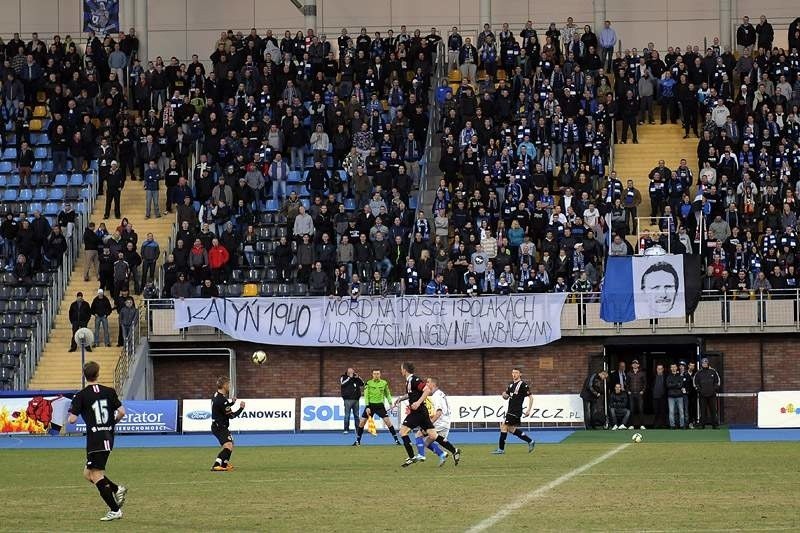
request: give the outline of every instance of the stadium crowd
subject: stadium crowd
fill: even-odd
[[[38,92],[45,91],[50,118],[47,128],[54,173],[98,166],[97,193],[106,197],[104,218],[121,216],[119,194],[126,181],[141,181],[147,192],[147,216],[176,212],[178,232],[163,267],[163,296],[217,295],[230,284],[269,294],[290,283],[294,294],[465,294],[560,291],[589,292],[599,288],[605,256],[635,253],[627,238],[643,194],[649,194],[655,234],[638,242],[639,250],[657,244],[676,252],[705,254],[709,288],[716,290],[796,287],[795,266],[800,129],[800,18],[789,26],[789,49],[773,48],[774,32],[765,17],[756,27],[745,20],[737,31],[737,53],[714,42],[706,49],[669,47],[663,59],[653,43],[614,54],[618,39],[610,21],[598,29],[577,27],[571,20],[540,35],[529,20],[516,36],[505,23],[497,34],[487,25],[474,42],[453,27],[443,44],[451,76],[430,91],[438,31],[422,36],[420,30],[351,35],[344,29],[334,42],[312,32],[222,33],[206,66],[196,54],[190,62],[139,59],[136,33],[101,37],[91,34],[84,51],[69,39],[45,44],[34,34],[27,44],[17,36],[0,47],[3,56],[2,124],[14,126],[20,180],[30,175],[27,123]],[[608,168],[612,143],[637,141],[637,126],[654,120],[653,104],[659,103],[661,123],[681,121],[686,135],[698,133],[697,172],[686,159],[673,169],[661,162],[651,171],[649,191],[638,191],[631,180]],[[9,213],[2,227],[7,262],[19,252],[33,267],[57,261],[60,237],[74,216],[67,206],[53,231],[22,213]],[[126,262],[130,273],[106,286],[116,294],[133,279],[136,293],[147,287],[152,271],[137,273],[146,250],[122,235],[136,233],[129,223],[109,233],[102,224],[84,235],[84,247]],[[432,111],[439,115],[442,177],[429,213],[415,205]],[[39,239],[28,246],[27,231]]]

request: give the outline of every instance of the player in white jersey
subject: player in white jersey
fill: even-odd
[[[430,398],[433,404],[433,412],[431,419],[434,425],[434,429],[440,438],[436,440],[440,445],[451,451],[453,455],[454,463],[457,466],[460,460],[460,456],[461,450],[447,440],[449,434],[451,419],[451,414],[449,405],[446,394],[439,388],[438,378],[432,378],[427,379],[428,388],[432,391]]]

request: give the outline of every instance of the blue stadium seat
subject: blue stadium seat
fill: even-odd
[[[93,160],[90,162],[89,169],[97,171],[98,169],[98,164],[97,160]]]
[[[92,193],[92,191],[88,188],[82,188],[80,192],[80,198],[83,199],[89,199]]]
[[[36,211],[42,212],[43,208],[42,203],[34,201],[34,202],[30,203],[28,207],[28,213],[32,213]]]
[[[68,185],[68,178],[66,174],[57,174],[54,179],[53,183],[51,184],[55,187],[64,187]]]
[[[65,195],[65,189],[55,187],[50,189],[48,199],[52,201],[60,201],[64,199]]]
[[[268,199],[266,202],[266,211],[271,212],[275,212],[279,211],[278,199]]]
[[[0,173],[8,174],[12,172],[14,169],[14,167],[12,163],[7,161],[3,161],[1,162],[0,163]]]
[[[70,186],[83,186],[83,176],[80,174],[74,174],[70,176],[68,184]]]
[[[45,206],[43,213],[48,216],[56,215],[60,212],[59,204],[54,202],[48,202]]]
[[[348,180],[348,176],[346,171],[342,170],[338,170],[339,177],[341,181],[345,182]]]
[[[41,170],[42,172],[51,173],[53,170],[53,164],[52,160],[43,160],[45,161],[41,161]]]
[[[345,198],[344,201],[344,205],[346,210],[349,211],[354,211],[356,208],[356,204],[355,199],[351,198]]]
[[[413,211],[414,210],[416,210],[417,206],[417,197],[412,195],[409,199],[409,209]]]
[[[77,180],[76,176],[80,178],[84,185],[90,185],[94,184],[94,175],[90,173],[85,174],[87,175],[76,173],[71,175],[70,180]]]
[[[0,175],[0,188],[2,188],[6,187],[8,180],[7,175]]]
[[[33,172],[38,173],[43,171],[43,168],[42,161],[35,161],[33,166],[32,169]]]
[[[17,152],[16,148],[6,148],[3,153],[3,157],[2,158],[3,160],[12,161],[16,161],[17,156]]]
[[[49,156],[48,152],[48,148],[44,146],[39,146],[34,149],[34,157],[37,159],[47,159]]]
[[[86,212],[86,204],[83,202],[78,202],[76,205],[76,212],[82,214]],[[81,193],[88,193],[90,191],[86,190],[82,190]],[[83,198],[83,194],[82,195]]]
[[[309,199],[307,198],[303,198],[302,200],[301,198],[301,203],[307,211],[310,207],[311,203]]]
[[[16,188],[9,188],[4,190],[3,196],[3,200],[6,201],[17,201],[18,191]]]
[[[21,183],[21,182],[20,178],[18,174],[13,174],[9,177],[7,185],[11,187],[19,187]]]
[[[34,192],[33,200],[42,201],[48,200],[47,199],[48,192],[47,189],[39,188],[37,188]]]
[[[298,194],[302,197],[306,197],[310,194],[308,189],[305,185],[301,185],[298,190]]]
[[[302,175],[300,171],[290,171],[288,175],[288,183],[297,183],[301,182],[302,178]]]
[[[33,198],[33,191],[30,189],[22,189],[19,193],[18,200],[21,201],[28,202],[32,200]]]

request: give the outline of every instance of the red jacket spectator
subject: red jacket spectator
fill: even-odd
[[[209,267],[213,269],[219,269],[225,266],[228,262],[230,258],[229,252],[225,247],[221,245],[215,240],[215,244],[211,248],[208,253]]]

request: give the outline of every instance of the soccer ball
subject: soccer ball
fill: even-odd
[[[643,437],[641,433],[636,433],[632,435],[632,441],[635,443],[640,443],[643,439]]]
[[[252,357],[251,357],[254,364],[260,365],[264,364],[267,360],[267,355],[264,351],[260,350],[253,352]]]

